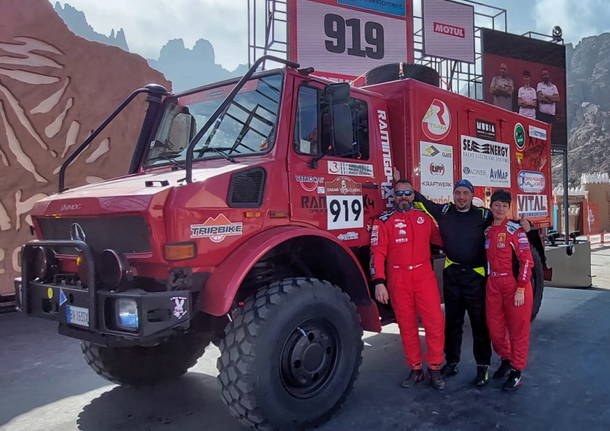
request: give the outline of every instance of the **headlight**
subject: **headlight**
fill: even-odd
[[[99,262],[98,272],[102,286],[107,289],[116,289],[121,283],[127,273],[127,261],[124,256],[111,249],[107,249],[102,252]]]
[[[136,300],[128,298],[118,298],[115,303],[115,308],[116,324],[119,329],[135,332],[139,327],[138,309]]]
[[[31,275],[40,281],[45,281],[51,277],[52,277],[57,268],[57,263],[54,250],[47,248],[38,246],[32,251],[31,266]]]

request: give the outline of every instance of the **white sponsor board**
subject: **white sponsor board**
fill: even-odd
[[[420,141],[421,193],[429,199],[436,202],[443,203],[448,202],[452,200],[454,176],[453,175],[453,147],[448,145]]]
[[[352,176],[367,177],[374,178],[374,170],[372,164],[353,163],[348,162],[332,161],[328,161],[327,164],[328,173],[335,175],[343,175]]]
[[[462,178],[470,181],[475,186],[498,187],[511,187],[510,168],[510,146],[506,144],[498,142],[485,140],[480,138],[463,135],[461,137],[461,152]]]
[[[548,215],[548,203],[546,195],[526,195],[519,194],[517,197],[517,213],[518,217],[543,217]]]
[[[528,129],[529,133],[529,136],[534,138],[543,140],[547,140],[547,132],[545,129],[541,128],[531,125],[530,124]]]
[[[301,64],[314,67],[316,71],[338,73],[345,75],[358,76],[377,66],[389,63],[407,61],[408,39],[405,18],[386,16],[308,0],[297,0],[296,7],[296,61]]]
[[[546,184],[545,178],[543,173],[536,171],[527,171],[523,170],[519,172],[517,178],[518,186],[521,191],[528,193],[539,193],[543,192]]]
[[[475,59],[474,28],[474,6],[443,0],[423,0],[424,46],[424,51],[426,55],[446,58],[465,62],[474,63]]]

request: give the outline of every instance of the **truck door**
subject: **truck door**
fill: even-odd
[[[343,97],[332,96],[323,84],[305,80],[294,89],[297,95],[292,148],[289,152],[288,161],[292,221],[309,224],[333,233],[350,247],[368,244],[369,240],[367,229],[370,219],[383,210],[380,187],[375,171],[378,166],[377,155],[371,154],[370,147],[369,125],[372,121],[366,97],[358,95]]]

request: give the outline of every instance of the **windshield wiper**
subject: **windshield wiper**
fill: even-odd
[[[232,157],[228,154],[224,152],[233,150],[233,147],[211,147],[209,146],[195,151],[197,152],[199,156],[201,156],[207,152],[209,151],[213,151],[220,155],[227,160],[233,163],[237,163],[237,161]]]
[[[165,151],[160,153],[154,157],[153,157],[148,160],[153,162],[155,161],[164,160],[169,162],[174,166],[179,167],[177,168],[182,168],[182,163],[179,162],[174,159],[183,153],[181,152],[183,151]]]

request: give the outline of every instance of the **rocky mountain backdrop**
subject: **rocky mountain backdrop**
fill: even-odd
[[[159,59],[147,59],[150,66],[164,74],[172,83],[173,90],[177,92],[209,83],[243,75],[247,70],[247,65],[241,65],[232,71],[224,69],[221,65],[215,63],[215,57],[214,48],[208,40],[202,38],[198,40],[192,48],[186,48],[182,39],[169,40],[161,49]],[[118,31],[112,30],[109,36],[98,33],[88,24],[85,14],[66,3],[62,6],[60,2],[56,2],[54,8],[57,13],[63,20],[71,31],[85,39],[119,47],[125,51],[129,51],[124,31],[120,28]]]

